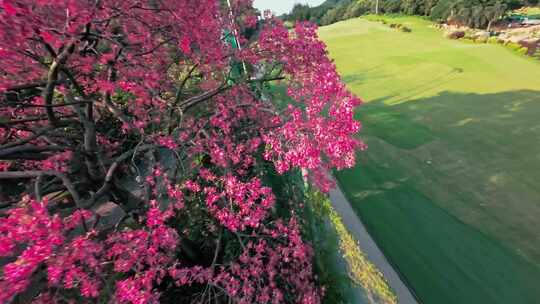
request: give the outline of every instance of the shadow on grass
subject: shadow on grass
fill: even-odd
[[[483,143],[492,142],[506,146],[517,153],[530,153],[531,148],[540,152],[540,122],[538,118],[540,113],[540,91],[523,90],[519,91],[487,94],[444,92],[432,97],[391,105],[384,104],[390,97],[370,102],[359,108],[356,118],[362,121],[364,125],[363,133],[381,138],[391,144],[406,149],[413,149],[439,138],[444,139],[448,138],[468,146],[471,140]],[[468,138],[462,137],[468,134]]]
[[[336,177],[351,203],[380,247],[424,303],[537,303],[540,298],[539,235],[534,223],[540,216],[538,205],[540,193],[537,189],[537,182],[540,178],[540,91],[525,90],[492,94],[472,94],[444,92],[432,97],[389,106],[383,100],[373,101],[360,108],[356,117],[365,124],[360,136],[366,139],[371,148],[359,155],[359,164],[356,168],[339,172]],[[487,235],[441,208],[460,201],[463,214],[470,208],[471,212],[478,212],[485,224],[512,228],[499,230],[504,239],[521,241],[526,251],[524,256],[508,243],[503,244],[497,235]],[[496,185],[492,188],[479,189],[495,172],[503,172],[511,175],[507,185]],[[434,158],[434,164],[425,164],[422,153]],[[500,204],[490,208],[478,207],[485,203]]]

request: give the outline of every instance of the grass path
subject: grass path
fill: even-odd
[[[396,295],[399,304],[416,304],[418,303],[412,293],[399,276],[393,267],[386,258],[368,232],[360,220],[355,216],[354,211],[340,188],[338,187],[330,192],[329,197],[335,211],[341,218],[342,224],[352,235],[358,242],[361,251],[366,257],[369,262],[373,263],[382,274],[390,287]]]
[[[391,21],[402,23],[413,29],[413,33],[401,33],[379,23],[356,19],[321,28],[320,35],[326,43],[339,71],[351,89],[367,102],[356,114],[365,126],[360,136],[370,145],[369,151],[359,154],[359,167],[336,174],[337,178],[348,199],[386,256],[396,266],[424,303],[538,303],[540,296],[540,230],[537,225],[540,214],[540,90],[540,63],[526,57],[521,57],[498,45],[474,44],[446,39],[425,20],[405,16]]]

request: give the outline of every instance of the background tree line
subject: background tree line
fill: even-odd
[[[533,6],[538,5],[540,0],[329,0],[316,7],[311,7],[308,5],[296,4],[290,14],[282,16],[285,20],[294,22],[308,20],[316,23],[320,25],[325,25],[371,13],[375,13],[377,9],[381,13],[397,13],[426,16],[436,21],[447,21],[449,18],[468,26],[480,28],[489,28],[493,22],[501,18],[507,11],[526,6]]]

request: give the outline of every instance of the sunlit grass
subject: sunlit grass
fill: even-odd
[[[315,212],[319,217],[328,218],[332,229],[338,238],[339,250],[346,262],[350,277],[355,283],[362,287],[366,294],[367,299],[369,303],[388,304],[393,304],[397,303],[397,299],[395,295],[391,290],[380,271],[366,257],[358,243],[346,228],[340,216],[334,209],[326,196],[318,192],[309,192],[307,197],[310,207],[314,208]]]
[[[540,61],[515,54],[499,45],[465,43],[448,39],[427,20],[413,17],[384,17],[390,22],[403,24],[412,29],[411,33],[398,32],[379,22],[372,22],[359,18],[320,28],[320,36],[327,43],[330,54],[350,89],[364,99],[366,104],[358,110],[357,117],[364,124],[360,135],[370,146],[367,152],[360,153],[358,167],[337,174],[338,181],[361,218],[382,249],[424,303],[538,303],[540,291],[536,286],[540,279],[540,231],[536,228],[540,215],[540,189],[538,183],[540,176]]]

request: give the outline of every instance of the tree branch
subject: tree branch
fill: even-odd
[[[71,195],[77,207],[82,209],[82,205],[80,197],[77,191],[71,182],[65,174],[57,171],[8,171],[6,172],[0,172],[0,179],[20,179],[35,178],[41,175],[46,175],[55,176],[60,179],[61,179],[63,184],[68,191]]]
[[[147,145],[143,145],[127,151],[122,154],[118,157],[115,160],[111,165],[107,171],[104,182],[102,186],[95,194],[92,200],[92,204],[109,190],[113,180],[114,174],[116,170],[121,163],[129,158],[134,154],[139,153],[137,152],[142,152],[156,148],[158,146],[149,144]]]
[[[20,157],[22,159],[27,159],[23,153],[39,153],[49,151],[64,151],[65,148],[58,146],[46,146],[24,145],[16,146],[7,148],[0,150],[0,159],[16,159]],[[37,159],[41,159],[41,157],[36,157]]]
[[[2,146],[0,146],[0,152],[5,149],[16,146],[19,146],[30,142],[36,139],[50,131],[54,129],[55,128],[50,127],[46,127],[42,129],[37,131],[36,133],[31,136],[22,139],[15,142],[9,143]]]
[[[75,47],[75,42],[71,41],[64,49],[55,59],[51,65],[47,77],[47,84],[42,94],[43,99],[46,105],[51,105],[53,100],[54,92],[56,84],[58,77],[60,67],[66,62],[70,54],[74,51]],[[52,107],[47,107],[46,110],[47,117],[51,125],[55,126],[58,122]]]
[[[8,106],[11,105],[26,107],[39,107],[43,108],[50,107],[56,108],[54,107],[62,107],[74,105],[85,104],[92,103],[92,101],[79,101],[77,102],[72,102],[62,103],[47,105],[37,105],[24,103],[20,102],[8,103]]]
[[[184,111],[203,101],[205,101],[233,87],[235,85],[223,85],[215,89],[192,97],[182,102],[180,106]],[[267,78],[253,79],[245,80],[245,83],[260,83],[281,80],[286,78],[281,76],[280,76],[278,77]]]
[[[43,116],[45,117],[34,117],[19,119],[7,121],[0,121],[0,125],[4,125],[8,126],[22,123],[33,122],[47,120],[48,118],[48,116]],[[76,115],[69,115],[62,116],[59,118],[71,118],[77,116]]]
[[[97,152],[97,144],[96,129],[95,124],[92,118],[92,111],[91,109],[85,114],[80,104],[75,104],[73,107],[78,115],[84,130],[83,141],[84,150],[85,154],[85,162],[91,179],[95,181],[95,180],[99,180],[101,174],[99,168]],[[68,90],[65,95],[65,97],[70,103],[74,103],[75,99]]]
[[[183,110],[184,111],[203,101],[205,101],[211,98],[232,87],[231,85],[223,85],[219,87],[210,91],[191,97],[184,101],[179,105]]]
[[[5,92],[6,91],[18,91],[27,89],[31,89],[39,87],[43,87],[47,85],[47,82],[37,82],[35,83],[31,83],[19,85],[17,85],[10,87],[6,88]]]

